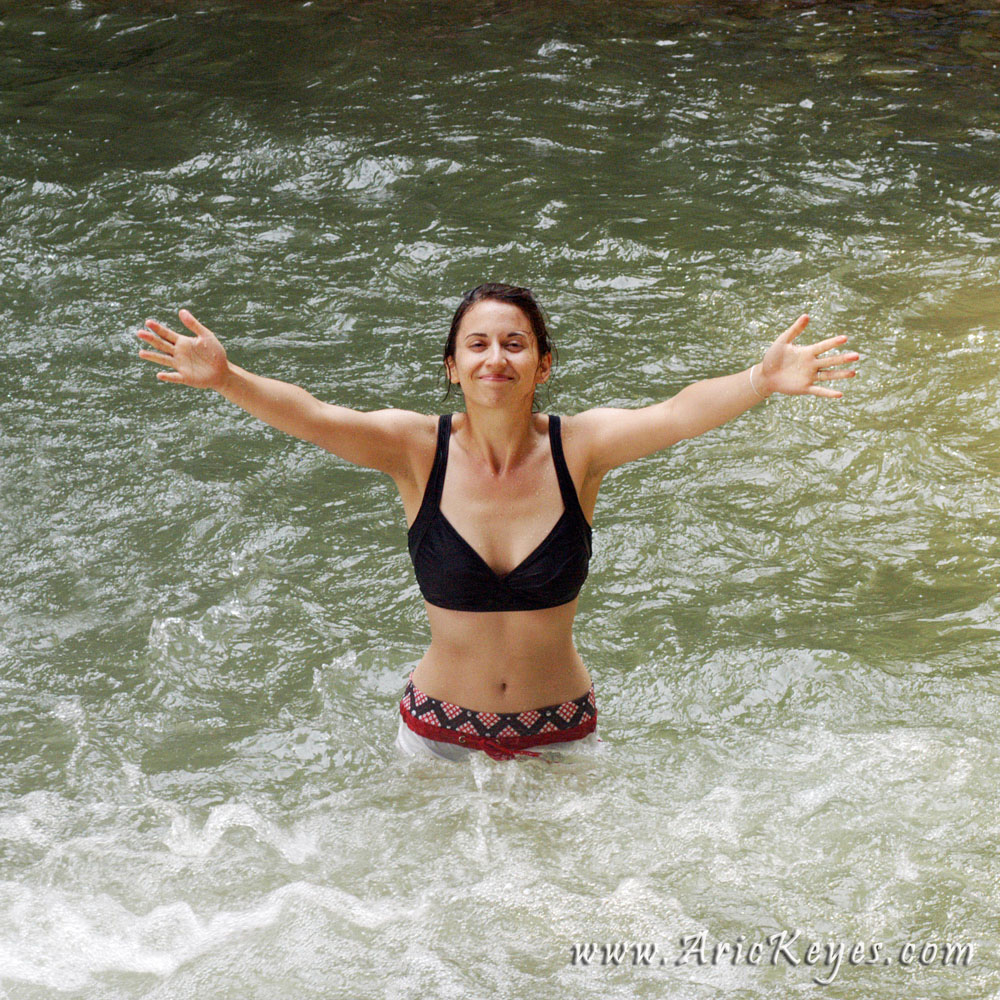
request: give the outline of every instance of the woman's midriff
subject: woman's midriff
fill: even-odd
[[[535,611],[477,613],[453,611],[426,604],[432,637],[431,645],[411,675],[414,685],[431,697],[481,712],[518,712],[580,698],[590,690],[591,679],[571,639],[577,601],[554,608]]]

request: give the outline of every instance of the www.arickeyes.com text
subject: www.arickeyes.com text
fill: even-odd
[[[918,965],[967,966],[971,963],[972,944],[905,942],[897,948],[880,942],[799,942],[800,930],[775,932],[761,941],[747,942],[744,935],[738,935],[734,942],[720,941],[710,946],[706,932],[681,936],[679,953],[671,963],[665,955],[656,962],[657,945],[650,943],[579,943],[572,946],[571,963],[575,965],[713,965],[776,965],[784,963],[793,968],[802,964],[810,968],[820,966],[829,969],[828,976],[813,975],[813,981],[821,985],[830,985],[839,973],[845,960],[852,966],[891,965],[895,961],[904,966]]]

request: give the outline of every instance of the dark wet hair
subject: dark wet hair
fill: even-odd
[[[455,311],[443,353],[443,358],[447,388],[446,395],[450,392],[451,384],[448,378],[448,360],[454,358],[457,334],[462,318],[474,304],[486,300],[494,300],[514,305],[522,311],[528,319],[538,347],[540,358],[550,353],[555,356],[555,349],[548,332],[545,317],[531,290],[525,287],[499,283],[484,283],[472,289],[465,294]]]

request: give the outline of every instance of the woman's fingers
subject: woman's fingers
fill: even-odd
[[[809,348],[817,357],[827,351],[846,343],[849,338],[845,335],[839,335],[834,337],[824,340],[813,345]]]
[[[843,393],[842,392],[814,385],[805,391],[808,394],[829,398],[843,398]]]
[[[831,367],[842,364],[849,363],[859,360],[859,355],[855,352],[851,352],[845,354],[820,358],[817,358],[817,363],[823,368]]]
[[[766,353],[761,365],[762,370],[771,380],[772,387],[777,391],[792,395],[806,394],[833,399],[842,398],[844,393],[821,384],[830,381],[851,378],[857,374],[854,370],[842,367],[858,361],[861,356],[855,352],[846,352],[821,356],[843,346],[849,338],[845,335],[830,337],[811,345],[800,346],[793,343],[809,323],[809,315],[803,314],[775,340]]]
[[[157,352],[145,350],[139,350],[139,357],[146,359],[165,366],[176,367],[176,362],[173,357]]]
[[[173,354],[173,344],[165,340],[154,333],[147,330],[143,330],[136,333],[138,338],[166,354]]]
[[[785,331],[779,336],[778,341],[785,343],[791,343],[805,328],[809,321],[808,315],[803,314]]]
[[[205,327],[186,309],[180,309],[178,315],[182,322],[190,331],[198,336],[202,336],[206,335],[213,336],[209,330]]]
[[[171,344],[176,343],[180,336],[168,327],[152,319],[146,319],[145,326],[152,332]]]

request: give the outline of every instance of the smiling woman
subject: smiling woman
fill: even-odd
[[[450,383],[462,387],[466,412],[436,417],[396,409],[365,413],[319,401],[302,388],[249,373],[229,362],[220,341],[186,309],[178,315],[193,336],[182,335],[151,319],[136,335],[151,347],[139,356],[173,370],[159,373],[160,380],[214,390],[268,424],[317,445],[353,463],[382,471],[394,479],[407,516],[409,549],[430,623],[432,642],[409,679],[401,705],[397,745],[405,752],[457,758],[477,749],[504,760],[546,745],[561,750],[595,742],[597,712],[593,684],[573,642],[572,627],[591,552],[591,521],[602,479],[611,469],[721,425],[777,392],[837,398],[843,394],[822,383],[855,375],[839,366],[858,360],[857,353],[825,354],[848,340],[840,335],[803,348],[793,343],[809,321],[804,315],[776,339],[759,363],[739,373],[695,383],[662,403],[635,409],[596,408],[564,419],[533,412],[536,388],[551,376],[552,348],[542,312],[528,288],[487,283],[466,294],[455,313],[443,355]]]
[[[547,367],[541,382],[547,381],[551,368],[554,352],[544,315],[530,290],[516,286],[493,283],[487,283],[470,290],[463,298],[454,314],[443,354],[446,375],[450,383],[456,384],[460,381],[455,370],[455,357],[459,329],[466,314],[476,303],[494,303],[499,307],[505,304],[516,311],[509,315],[509,334],[515,338],[513,350],[523,350],[529,347],[533,338],[538,353]],[[480,340],[484,342],[475,345],[475,349],[486,349],[485,331],[465,329],[464,335],[469,347],[473,347],[471,341]]]

